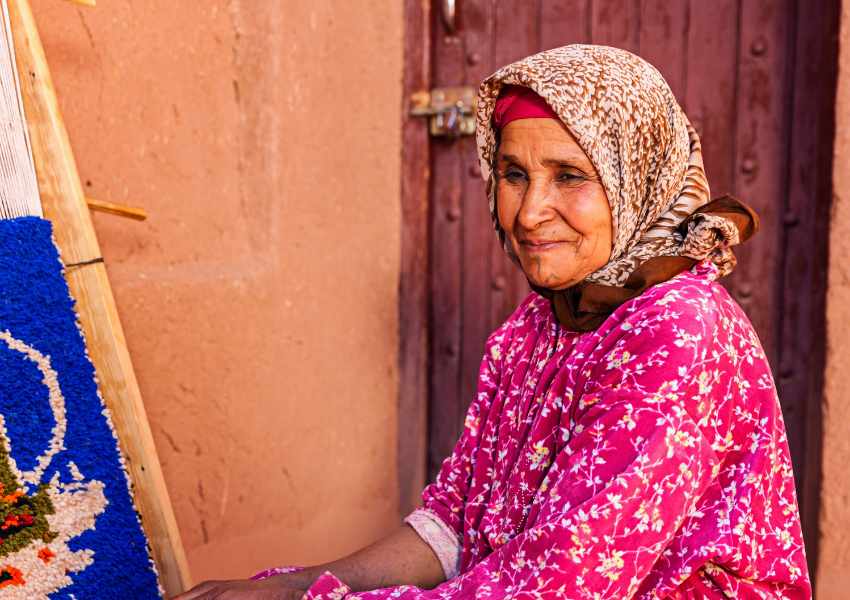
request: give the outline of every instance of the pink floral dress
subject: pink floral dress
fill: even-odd
[[[705,261],[619,307],[596,332],[566,332],[555,320],[547,300],[532,293],[487,341],[476,396],[469,409],[462,436],[435,481],[423,491],[423,506],[406,519],[438,554],[448,580],[431,591],[405,586],[355,593],[329,572],[318,579],[305,596],[312,599],[567,598],[811,598],[786,434],[772,376],[762,348],[745,314],[716,281],[717,267]]]

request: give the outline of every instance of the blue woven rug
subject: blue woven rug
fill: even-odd
[[[129,484],[111,424],[94,381],[94,370],[87,356],[48,220],[32,217],[0,221],[0,431],[0,598],[148,599],[162,597],[148,546],[130,495]]]

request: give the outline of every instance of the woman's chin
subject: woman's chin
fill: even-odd
[[[518,253],[519,263],[528,281],[536,286],[553,290],[565,289],[582,281],[591,271],[585,261],[580,260],[572,253],[565,253],[549,252],[537,253],[523,252],[521,248]]]
[[[541,271],[530,271],[524,269],[524,273],[531,284],[538,287],[555,290],[565,289],[579,282],[581,279],[576,279],[562,273]]]

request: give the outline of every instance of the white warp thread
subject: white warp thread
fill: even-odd
[[[4,35],[0,36],[0,220],[30,215],[43,216],[31,148],[20,89],[8,8],[6,0],[2,0],[2,8],[4,25],[3,30]]]

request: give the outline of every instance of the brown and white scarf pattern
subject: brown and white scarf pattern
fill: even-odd
[[[709,203],[710,193],[704,170],[700,140],[661,74],[649,63],[626,50],[596,45],[569,45],[535,54],[499,69],[480,85],[476,110],[478,155],[490,202],[491,215],[503,245],[507,246],[497,217],[493,166],[498,138],[491,119],[501,88],[509,84],[530,87],[549,104],[576,139],[597,170],[609,201],[613,224],[613,248],[609,263],[587,277],[586,282],[621,287],[637,267],[652,257],[678,256],[701,260],[709,257],[718,267],[720,276],[731,273],[736,261],[730,247],[740,242],[737,226],[722,216],[694,213]]]

